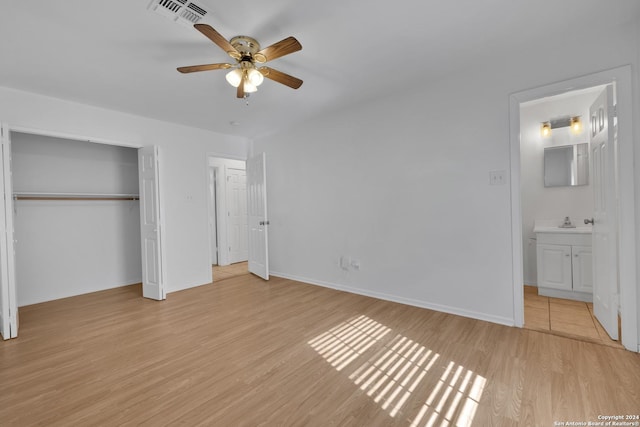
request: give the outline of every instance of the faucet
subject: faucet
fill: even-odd
[[[563,223],[560,227],[563,228],[575,228],[575,224],[574,226],[571,221],[569,216],[566,216]]]

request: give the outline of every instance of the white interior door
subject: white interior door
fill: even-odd
[[[612,339],[618,339],[618,288],[617,265],[617,215],[615,173],[615,160],[613,102],[613,85],[608,85],[598,97],[590,109],[590,123],[592,175],[592,182],[594,193],[594,207],[592,243],[593,249],[593,294],[594,314]]]
[[[267,208],[266,185],[266,160],[265,153],[261,153],[249,159],[246,164],[247,180],[247,191],[249,231],[249,271],[267,281],[269,277],[268,252],[268,231]]]
[[[227,168],[227,179],[228,235],[228,239],[230,263],[234,263],[247,261],[248,257],[248,231],[247,198],[246,169]]]
[[[141,230],[142,271],[143,289],[143,296],[150,299],[161,300],[166,299],[165,282],[163,240],[163,230],[161,218],[161,201],[159,188],[159,165],[158,146],[140,148],[138,152]]]
[[[0,176],[0,187],[2,206],[0,206],[0,333],[4,340],[17,337],[18,333],[18,325],[15,268],[14,234],[13,219],[13,195],[11,175],[11,146],[9,128],[5,125],[0,125],[1,141],[2,172]]]

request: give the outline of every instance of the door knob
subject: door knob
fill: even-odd
[[[589,224],[593,225],[594,223],[594,219],[592,218],[590,219],[584,219],[584,224]]]

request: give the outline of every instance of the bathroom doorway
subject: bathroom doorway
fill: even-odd
[[[593,310],[592,240],[591,225],[585,225],[584,220],[594,216],[594,192],[593,177],[589,173],[589,109],[606,86],[597,86],[520,103],[520,176],[521,188],[524,289],[524,328],[531,329],[608,344],[611,340],[594,315]]]
[[[624,67],[617,69],[518,93],[511,96],[511,152],[513,260],[514,272],[514,313],[517,327],[537,325],[539,330],[546,321],[549,330],[563,321],[571,325],[570,329],[564,326],[565,335],[573,335],[590,322],[596,329],[598,324],[593,322],[593,308],[588,303],[587,292],[576,292],[583,298],[573,298],[576,288],[571,288],[569,293],[555,291],[553,280],[571,281],[575,275],[582,284],[588,284],[590,270],[583,267],[592,255],[583,246],[584,237],[576,242],[561,242],[553,240],[540,242],[536,228],[561,226],[568,215],[571,225],[584,225],[584,219],[591,220],[594,209],[594,190],[587,185],[564,188],[544,187],[545,148],[572,146],[589,142],[590,104],[606,85],[615,85],[617,90],[617,117],[619,141],[616,147],[615,160],[617,189],[613,195],[620,209],[614,219],[619,251],[613,254],[611,261],[618,275],[616,297],[611,299],[611,306],[620,313],[620,327],[622,331],[622,345],[629,350],[638,351],[637,293],[635,275],[634,207],[630,83],[630,69]],[[551,274],[537,277],[541,247]],[[542,124],[555,124],[551,130],[557,137],[543,141]],[[570,133],[570,126],[576,117],[582,118],[582,132]],[[525,288],[525,284],[539,286],[539,280],[555,292],[541,294],[540,288]],[[550,318],[542,320],[544,306]],[[578,320],[578,311],[586,316]],[[566,127],[558,123],[566,119]],[[570,262],[576,262],[578,267],[572,267]],[[569,314],[575,308],[575,317]],[[556,288],[567,289],[559,284]],[[593,261],[599,263],[597,255]],[[603,332],[595,329],[596,334]]]

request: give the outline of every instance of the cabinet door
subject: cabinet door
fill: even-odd
[[[572,264],[573,282],[573,290],[578,291],[591,293],[593,289],[592,256],[592,248],[589,246],[572,246],[572,250],[573,260]]]
[[[538,272],[538,286],[541,287],[568,290],[572,290],[572,262],[571,257],[572,253],[571,246],[563,245],[537,244],[537,250]]]

